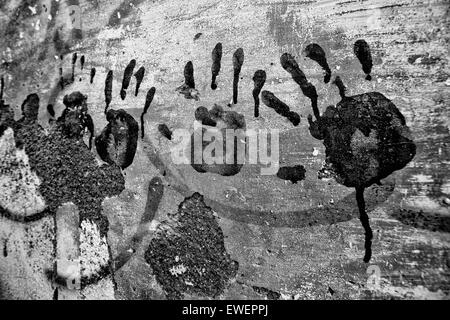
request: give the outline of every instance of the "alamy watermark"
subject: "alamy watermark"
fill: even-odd
[[[233,129],[225,128],[221,129],[202,126],[195,124],[193,133],[186,129],[174,129],[172,139],[175,143],[171,150],[172,160],[174,164],[193,164],[222,165],[227,164],[231,165],[252,164],[257,164],[262,165],[260,172],[263,175],[273,175],[277,173],[279,168],[279,129]]]

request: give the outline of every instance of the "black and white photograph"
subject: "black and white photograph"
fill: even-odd
[[[144,300],[173,301],[163,307],[181,319],[236,317],[274,319],[277,315],[276,302],[300,307],[303,300],[450,300],[450,1],[441,0],[0,0],[0,300]]]

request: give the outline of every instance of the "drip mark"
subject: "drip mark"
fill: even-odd
[[[212,76],[211,85],[211,89],[214,90],[217,88],[216,79],[219,73],[221,68],[222,50],[222,45],[219,41],[219,43],[217,43],[212,52],[212,63],[211,70]]]
[[[112,92],[113,76],[113,72],[114,71],[110,70],[107,75],[105,82],[105,87],[104,91],[105,95],[105,105],[106,103],[105,110],[105,114],[106,114],[110,104],[112,100]]]
[[[146,99],[143,111],[140,117],[141,123],[141,137],[143,140],[144,136],[144,116],[147,112],[154,97],[156,90],[156,89],[157,88],[153,87],[149,89],[146,96]]]
[[[168,128],[166,124],[159,124],[158,127],[158,131],[166,138],[170,140],[172,140],[172,131]]]
[[[185,66],[184,71],[185,85],[186,85],[190,88],[195,89],[194,71],[193,64],[191,61],[188,61]]]
[[[96,69],[94,66],[92,69],[91,67],[90,76],[90,83],[92,84],[96,73]]]
[[[142,65],[134,75],[136,79],[136,81],[135,96],[137,96],[138,95],[139,89],[144,77],[145,71],[145,69]]]
[[[371,53],[369,45],[365,40],[361,39],[355,42],[354,47],[354,53],[360,62],[363,70],[366,75],[365,79],[370,81],[371,79],[371,75],[370,75],[373,64],[372,59]]]
[[[47,107],[47,111],[52,118],[56,117],[55,116],[55,112],[54,109],[53,104],[48,104]]]
[[[3,100],[4,84],[4,77],[2,76],[0,80],[0,101]]]
[[[300,122],[300,117],[297,113],[290,110],[289,106],[277,98],[272,92],[268,91],[262,91],[261,95],[263,103],[270,108],[274,109],[277,113],[291,121],[294,126],[297,126]]]
[[[366,212],[364,197],[364,187],[356,187],[356,198],[358,207],[360,214],[359,218],[364,229],[365,233],[365,254],[363,260],[366,264],[370,261],[372,253],[371,247],[373,235],[370,225],[368,216]]]
[[[233,104],[237,104],[238,92],[238,87],[239,77],[243,63],[244,63],[244,52],[242,48],[239,48],[234,52],[233,57],[233,69],[234,73],[233,82]]]
[[[85,69],[84,68],[85,61],[85,57],[83,54],[80,59],[80,62],[81,70]]]
[[[260,105],[259,95],[266,80],[266,72],[263,70],[257,70],[254,75],[253,78],[254,84],[254,88],[252,92],[254,100],[254,117],[259,117],[259,103]]]
[[[330,81],[331,77],[331,71],[327,62],[326,55],[322,47],[315,43],[313,43],[308,45],[305,49],[305,53],[307,57],[317,62],[322,68],[325,72],[324,78],[324,82],[327,83]]]
[[[181,94],[183,94],[186,99],[192,99],[199,100],[199,93],[195,88],[194,72],[194,68],[192,62],[188,61],[185,66],[184,69],[184,84],[177,88],[176,91],[177,91]]]
[[[134,59],[132,59],[129,63],[125,69],[123,77],[122,86],[120,92],[121,99],[124,100],[126,96],[126,90],[127,90],[130,83],[133,72],[134,69],[136,64],[136,60]]]
[[[77,53],[75,52],[72,56],[72,69],[71,80],[73,84],[74,81],[75,66],[77,59]]]

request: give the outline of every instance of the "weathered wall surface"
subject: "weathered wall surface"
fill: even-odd
[[[0,297],[8,299],[164,299],[168,298],[261,299],[299,299],[448,298],[450,287],[450,248],[449,107],[450,102],[449,37],[449,1],[389,1],[222,1],[64,0],[13,0],[0,3],[0,73],[5,83],[3,98],[14,110],[16,120],[20,118],[22,101],[33,92],[40,96],[39,122],[48,141],[42,144],[59,152],[83,149],[80,164],[70,162],[70,156],[48,162],[75,170],[79,190],[93,190],[92,197],[81,191],[99,212],[91,212],[80,196],[64,193],[65,202],[54,209],[42,186],[51,185],[47,171],[57,179],[64,173],[34,163],[43,154],[33,149],[30,141],[24,151],[12,142],[15,133],[9,128],[0,137],[1,157],[0,204]],[[336,86],[324,83],[322,67],[304,55],[306,45],[315,42],[324,49],[332,74],[341,76],[349,96],[374,91],[383,93],[403,114],[418,148],[414,159],[405,167],[365,191],[366,204],[374,234],[372,261],[364,264],[364,233],[360,224],[354,190],[316,176],[326,158],[323,143],[311,137],[306,116],[312,114],[311,103],[280,64],[280,57],[285,51],[293,55],[310,82],[316,87],[320,111],[341,101]],[[271,175],[260,175],[261,165],[244,165],[238,174],[226,177],[212,173],[199,173],[189,165],[175,165],[169,151],[176,143],[163,137],[157,129],[162,122],[172,129],[183,128],[194,131],[194,111],[200,106],[228,105],[232,96],[234,51],[243,47],[245,58],[240,75],[238,103],[231,108],[244,116],[247,129],[280,129],[280,164],[284,166],[304,165],[306,178],[294,184]],[[98,136],[107,123],[105,115],[105,77],[113,69],[111,109],[124,109],[139,122],[148,89],[154,85],[156,93],[144,120],[145,138],[139,139],[133,163],[109,180],[96,150],[53,138],[46,105],[53,104],[57,117],[63,112],[63,96],[77,90],[88,96],[87,105]],[[301,123],[296,127],[261,103],[259,118],[253,118],[253,74],[260,68],[268,74],[263,90],[270,90],[301,116]],[[119,97],[124,69],[132,58],[146,70],[139,94],[134,96],[136,78],[132,76],[126,99]],[[358,38],[368,41],[373,56],[372,80],[368,82],[352,47]],[[183,70],[187,61],[193,61],[196,88],[201,100],[186,99],[174,90],[183,83]],[[224,46],[217,90],[211,90],[211,52],[218,41]],[[17,199],[34,200],[36,209],[46,202],[41,215],[17,207]],[[78,53],[73,80],[60,88],[60,67],[66,79],[70,78],[72,55]],[[18,198],[10,200],[11,188],[18,189]],[[117,187],[101,191],[111,180]],[[84,54],[86,61],[82,70],[79,61]],[[91,67],[97,70],[91,84]],[[70,286],[64,277],[77,280]]]

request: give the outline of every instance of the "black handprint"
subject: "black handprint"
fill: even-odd
[[[360,214],[360,220],[365,231],[365,252],[364,261],[368,262],[371,257],[371,250],[372,232],[366,210],[364,198],[364,189],[386,177],[393,172],[402,168],[414,157],[416,148],[415,144],[409,137],[409,131],[403,116],[394,104],[382,94],[377,92],[371,92],[349,97],[345,96],[345,88],[340,77],[336,77],[334,82],[337,86],[342,99],[336,106],[329,106],[321,116],[317,106],[317,93],[315,87],[309,83],[293,57],[286,53],[281,56],[281,63],[284,69],[289,72],[294,80],[299,84],[304,95],[310,99],[316,121],[312,121],[312,116],[308,116],[311,134],[316,138],[324,141],[326,152],[326,167],[331,171],[338,182],[348,187],[354,187],[356,191],[356,198]]]

